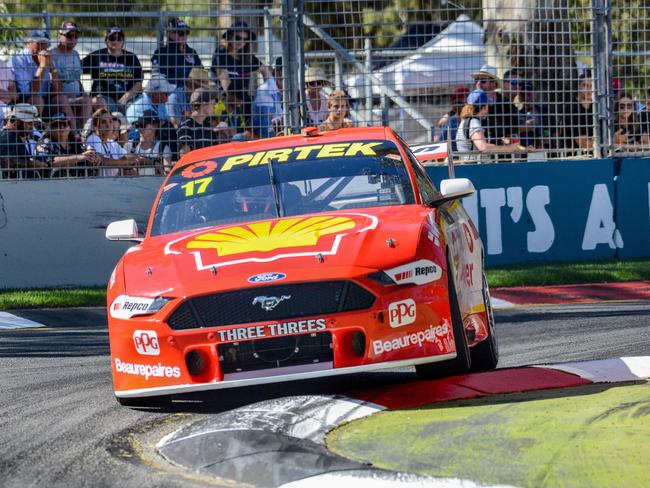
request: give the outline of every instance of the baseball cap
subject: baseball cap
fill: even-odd
[[[167,30],[170,31],[182,31],[189,32],[190,28],[182,19],[178,18],[172,18],[168,21],[167,26]]]
[[[142,114],[136,121],[133,125],[136,128],[140,129],[145,127],[149,124],[156,124],[160,125],[161,121],[152,110],[145,110]]]
[[[48,32],[43,29],[35,29],[30,32],[26,42],[49,42],[50,41]]]
[[[162,74],[158,73],[152,75],[151,78],[143,90],[147,93],[170,93],[175,90],[176,86],[168,82],[167,78]]]
[[[225,39],[231,39],[237,31],[248,31],[251,41],[255,41],[257,36],[255,32],[251,30],[251,29],[247,22],[243,21],[235,21],[222,36]]]
[[[53,124],[59,122],[68,121],[68,119],[67,115],[63,112],[57,112],[48,119],[48,123]]]
[[[38,110],[34,105],[27,103],[19,103],[14,105],[12,116],[17,119],[25,122],[29,122],[42,121],[39,117]]]
[[[490,105],[489,97],[485,91],[478,89],[472,91],[469,95],[467,99],[467,103],[473,105],[477,106]]]
[[[475,79],[480,78],[489,78],[494,80],[498,79],[497,74],[496,68],[493,66],[488,64],[484,64],[478,72],[474,72],[471,76]]]
[[[80,30],[76,23],[71,21],[64,21],[61,25],[61,26],[59,30],[59,34],[66,34],[73,31],[80,32]]]
[[[526,81],[528,82],[520,82],[519,85],[520,90],[525,91],[534,91],[535,89],[533,83]]]
[[[465,102],[470,92],[466,87],[459,87],[454,90],[454,91],[450,96],[451,100],[454,102],[466,103]]]
[[[115,26],[114,26],[107,29],[105,38],[107,38],[113,34],[119,34],[123,37],[125,37],[125,34],[122,28]]]

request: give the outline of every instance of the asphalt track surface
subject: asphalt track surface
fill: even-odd
[[[207,480],[190,476],[169,466],[155,455],[152,448],[162,436],[189,422],[262,400],[295,395],[342,393],[353,387],[414,379],[410,370],[368,374],[289,384],[277,384],[188,396],[165,411],[127,409],[116,404],[112,392],[105,313],[100,309],[21,312],[22,316],[49,326],[43,329],[21,329],[0,331],[0,487],[54,486],[130,486],[147,487],[206,486]],[[641,355],[650,355],[650,301],[638,302],[612,302],[578,305],[523,307],[498,310],[496,316],[501,352],[500,367]]]

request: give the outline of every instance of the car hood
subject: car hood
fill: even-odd
[[[280,281],[284,283],[317,279],[322,280],[354,278],[377,270],[391,268],[407,262],[414,257],[423,223],[431,210],[419,205],[408,205],[315,214],[205,228],[199,230],[147,238],[143,243],[128,250],[124,257],[125,282],[126,292],[132,296],[158,296],[181,297],[274,283]]]

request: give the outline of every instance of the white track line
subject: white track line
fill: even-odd
[[[7,312],[0,312],[0,330],[8,329],[37,328],[44,327],[44,324],[36,322],[20,317],[14,315]]]
[[[540,367],[554,369],[577,375],[586,380],[596,383],[603,383],[645,380],[650,378],[650,356],[642,356],[640,357],[626,357],[580,362],[574,362],[537,366]]]

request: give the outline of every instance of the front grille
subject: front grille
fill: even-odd
[[[357,284],[349,281],[331,281],[267,286],[202,296],[188,299],[184,302],[172,313],[167,322],[172,329],[181,330],[205,327],[216,327],[247,323],[284,320],[292,318],[325,315],[341,312],[367,309],[373,305],[375,296]],[[273,302],[272,297],[281,299],[271,310],[265,310],[262,296]]]
[[[316,333],[246,341],[228,344],[217,344],[217,349],[222,372],[226,375],[228,374],[304,365],[309,365],[334,361],[331,343],[331,334],[327,332]]]

